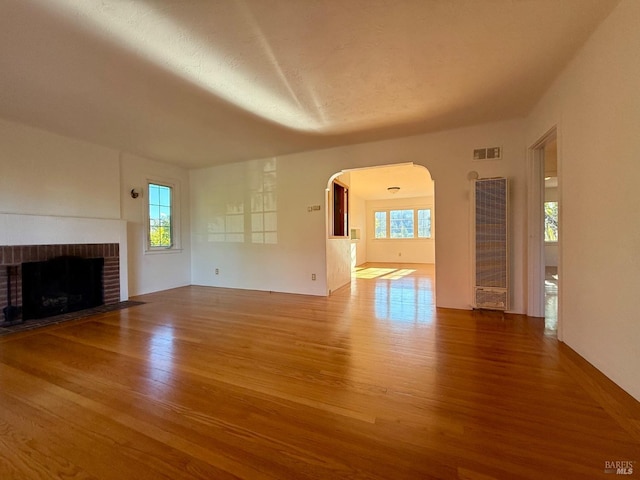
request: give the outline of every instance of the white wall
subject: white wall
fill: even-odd
[[[471,305],[470,200],[471,184],[467,178],[468,171],[476,171],[483,177],[506,176],[511,179],[511,202],[513,311],[524,313],[523,290],[525,246],[525,147],[522,121],[507,121],[433,134],[288,155],[276,159],[245,162],[191,171],[193,248],[192,263],[193,280],[195,284],[325,295],[327,291],[326,252],[326,214],[324,210],[327,186],[330,177],[344,169],[412,162],[427,167],[436,183],[435,203],[438,207],[435,223],[436,238],[438,306],[469,309]],[[246,203],[245,199],[251,197],[251,178],[261,171],[263,162],[276,161],[277,167],[278,241],[270,245],[253,244],[245,239],[238,242],[222,241],[217,233],[211,235],[229,203]],[[503,160],[473,162],[473,148],[495,145],[503,146]],[[323,205],[323,211],[307,212],[307,205]],[[309,279],[312,272],[318,275],[316,283]],[[220,268],[220,275],[214,275],[214,268]]]
[[[351,229],[355,229],[359,231],[359,238],[357,239],[351,238],[352,260],[353,266],[361,265],[367,261],[367,235],[366,210],[366,203],[364,199],[355,195],[350,192],[350,215]]]
[[[122,218],[127,221],[128,243],[129,286],[131,295],[138,295],[187,285],[191,285],[191,262],[189,176],[187,170],[171,165],[130,154],[122,154],[121,171]],[[147,252],[145,250],[146,240],[145,235],[146,219],[145,212],[148,207],[146,192],[147,181],[169,182],[175,186],[174,213],[180,226],[179,232],[173,232],[178,235],[177,248],[171,250]],[[134,188],[142,194],[137,198],[132,198],[130,192]]]
[[[378,262],[425,263],[435,264],[435,214],[433,197],[421,197],[419,198],[408,198],[381,200],[373,200],[366,202],[366,216],[368,237],[366,237],[367,249],[367,262]],[[432,237],[427,239],[416,238],[412,239],[375,239],[374,215],[375,211],[395,209],[417,209],[419,208],[430,208],[432,215]]]
[[[41,130],[0,119],[0,225],[0,245],[72,244],[77,243],[118,243],[120,251],[120,282],[121,300],[128,299],[126,224],[120,220],[120,177],[118,153],[107,148],[49,133]]]
[[[121,153],[115,150],[81,141],[0,119],[0,243],[10,245],[79,243],[120,243],[121,299],[133,295],[190,284],[189,189],[187,172],[179,168]],[[144,241],[141,232],[145,203],[144,197],[134,201],[129,194],[131,187],[143,187],[146,176],[173,178],[181,183],[183,250],[180,254],[147,256],[143,254]]]
[[[0,119],[0,212],[37,215],[71,216],[93,218],[120,218],[119,166],[118,152],[103,147],[53,134],[37,129]]]
[[[352,274],[351,257],[351,240],[348,238],[329,238],[327,241],[327,293],[330,294],[336,290],[350,283]]]
[[[640,281],[640,222],[637,215],[640,202],[640,164],[637,159],[640,148],[640,96],[637,89],[640,84],[640,1],[623,0],[595,32],[538,104],[527,122],[527,144],[531,145],[554,125],[558,127],[558,151],[561,211],[560,314],[564,341],[619,385],[640,401],[640,363],[638,353],[640,342],[640,324],[636,300]]]
[[[327,183],[332,172],[320,164],[299,161],[295,155],[280,158],[250,161],[191,171],[192,259],[192,280],[193,284],[320,295],[327,295],[326,264],[326,195]],[[265,189],[272,200],[266,213],[276,231],[263,241],[253,240],[254,232],[259,236],[259,228],[253,229],[251,206]],[[307,211],[309,206],[320,206],[320,210]],[[317,281],[310,278],[315,272]],[[239,215],[239,226],[234,218]],[[259,214],[260,210],[256,205],[254,209]]]

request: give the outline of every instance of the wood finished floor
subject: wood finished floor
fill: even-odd
[[[187,287],[135,298],[147,304],[0,339],[0,479],[9,479],[250,479],[575,479],[616,478],[605,472],[605,461],[636,461],[634,475],[640,475],[640,418],[638,403],[616,387],[545,329],[544,319],[434,308],[433,269],[423,265],[370,265],[394,270],[359,270],[360,277],[328,298],[199,287]]]

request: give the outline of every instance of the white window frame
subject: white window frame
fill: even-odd
[[[433,206],[404,207],[396,207],[374,208],[371,211],[373,219],[373,231],[371,237],[372,240],[379,241],[397,241],[430,240],[434,239]],[[390,211],[399,211],[401,210],[413,210],[413,237],[391,237],[391,224]],[[431,222],[430,229],[430,236],[426,237],[419,237],[418,218],[418,210],[429,210]],[[386,219],[386,237],[376,237],[375,224],[375,219],[376,213],[385,213]]]
[[[415,238],[423,240],[429,240],[434,238],[433,229],[433,207],[418,207],[414,209],[414,220],[415,224],[414,226]],[[420,229],[419,228],[419,211],[428,209],[429,213],[429,221],[430,219],[429,228],[429,236],[420,237],[419,233]]]
[[[144,215],[144,254],[153,254],[174,253],[182,251],[181,244],[180,195],[180,185],[178,181],[173,179],[154,178],[146,178],[145,192]],[[172,241],[171,246],[166,247],[162,246],[150,246],[150,233],[149,200],[150,202],[149,187],[152,184],[171,188],[171,236]]]

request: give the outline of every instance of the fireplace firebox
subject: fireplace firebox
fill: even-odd
[[[63,256],[44,261],[22,263],[22,308],[23,320],[48,317],[64,313],[95,307],[103,304],[103,280],[104,258],[83,258],[75,256]]]

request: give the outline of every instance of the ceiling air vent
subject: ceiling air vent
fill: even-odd
[[[490,147],[488,148],[484,148],[474,149],[473,154],[473,160],[492,160],[501,159],[501,147]]]

